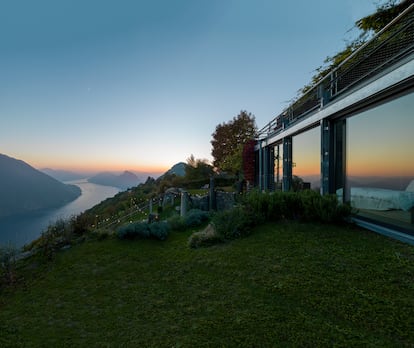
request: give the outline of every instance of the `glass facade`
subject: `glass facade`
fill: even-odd
[[[338,184],[336,193],[340,196],[344,195],[344,200],[350,201],[351,205],[356,208],[359,216],[414,232],[414,92],[357,114],[346,119],[346,176],[345,193],[342,186]]]
[[[320,173],[321,167],[321,136],[320,127],[316,127],[307,131],[294,136],[292,140],[292,175],[293,173],[292,185],[295,190],[297,185],[301,185],[303,179],[303,188],[308,188],[319,191],[320,189],[321,177]]]
[[[414,233],[414,92],[392,99],[385,99],[371,107],[359,112],[336,119],[326,119],[314,127],[292,136],[288,135],[272,145],[261,149],[261,157],[257,157],[260,169],[258,173],[262,189],[288,191],[292,190],[311,189],[325,193],[335,193],[340,201],[350,203],[359,218],[380,225],[412,234]]]

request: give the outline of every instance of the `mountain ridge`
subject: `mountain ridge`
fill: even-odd
[[[81,191],[78,186],[65,184],[38,170],[21,160],[13,158],[0,153],[0,217],[4,217],[12,215],[59,207],[72,201],[81,195]]]
[[[87,179],[87,181],[93,183],[106,186],[110,186],[117,187],[122,189],[126,189],[137,186],[140,180],[137,175],[136,175],[130,171],[125,171],[119,175],[114,174],[110,172],[102,172],[95,175]]]
[[[87,178],[89,176],[88,175],[66,170],[59,170],[48,168],[43,168],[39,170],[44,173],[61,182],[78,180]]]

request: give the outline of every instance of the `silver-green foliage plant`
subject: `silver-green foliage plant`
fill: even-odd
[[[160,240],[164,240],[168,237],[170,228],[169,227],[168,223],[163,221],[164,222],[160,222],[149,224],[150,237]]]
[[[170,229],[174,231],[181,231],[186,229],[200,226],[206,223],[210,218],[209,212],[198,209],[190,209],[185,217],[180,216],[179,214],[175,214],[168,218],[166,221]]]
[[[185,225],[188,227],[195,227],[199,226],[208,221],[209,217],[209,213],[205,211],[198,209],[191,209],[187,214],[185,218]]]
[[[140,222],[135,222],[137,223],[132,223],[122,226],[117,230],[117,234],[118,238],[123,239],[147,239],[152,238],[160,240],[164,240],[168,237],[170,228],[167,222],[156,222],[152,223]]]
[[[145,239],[150,237],[150,232],[148,227],[148,223],[142,222],[136,222],[134,223],[130,223],[126,225],[121,226],[117,231],[117,236],[121,239],[136,239],[141,238]]]

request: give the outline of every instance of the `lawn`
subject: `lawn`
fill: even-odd
[[[186,244],[191,231],[174,233],[164,242],[150,240],[122,241],[115,239],[86,242],[59,253],[52,262],[46,265],[31,262],[24,280],[15,289],[2,292],[0,296],[0,347],[264,347],[287,346],[414,346],[414,247],[403,244],[352,226],[341,227],[328,225],[284,223],[264,225],[256,229],[249,237],[208,248],[190,250]]]

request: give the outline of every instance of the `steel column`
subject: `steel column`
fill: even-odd
[[[333,155],[332,142],[332,135],[331,124],[327,119],[323,119],[320,124],[321,124],[321,194],[327,194],[331,193],[331,188],[330,190],[332,179],[332,159]]]

